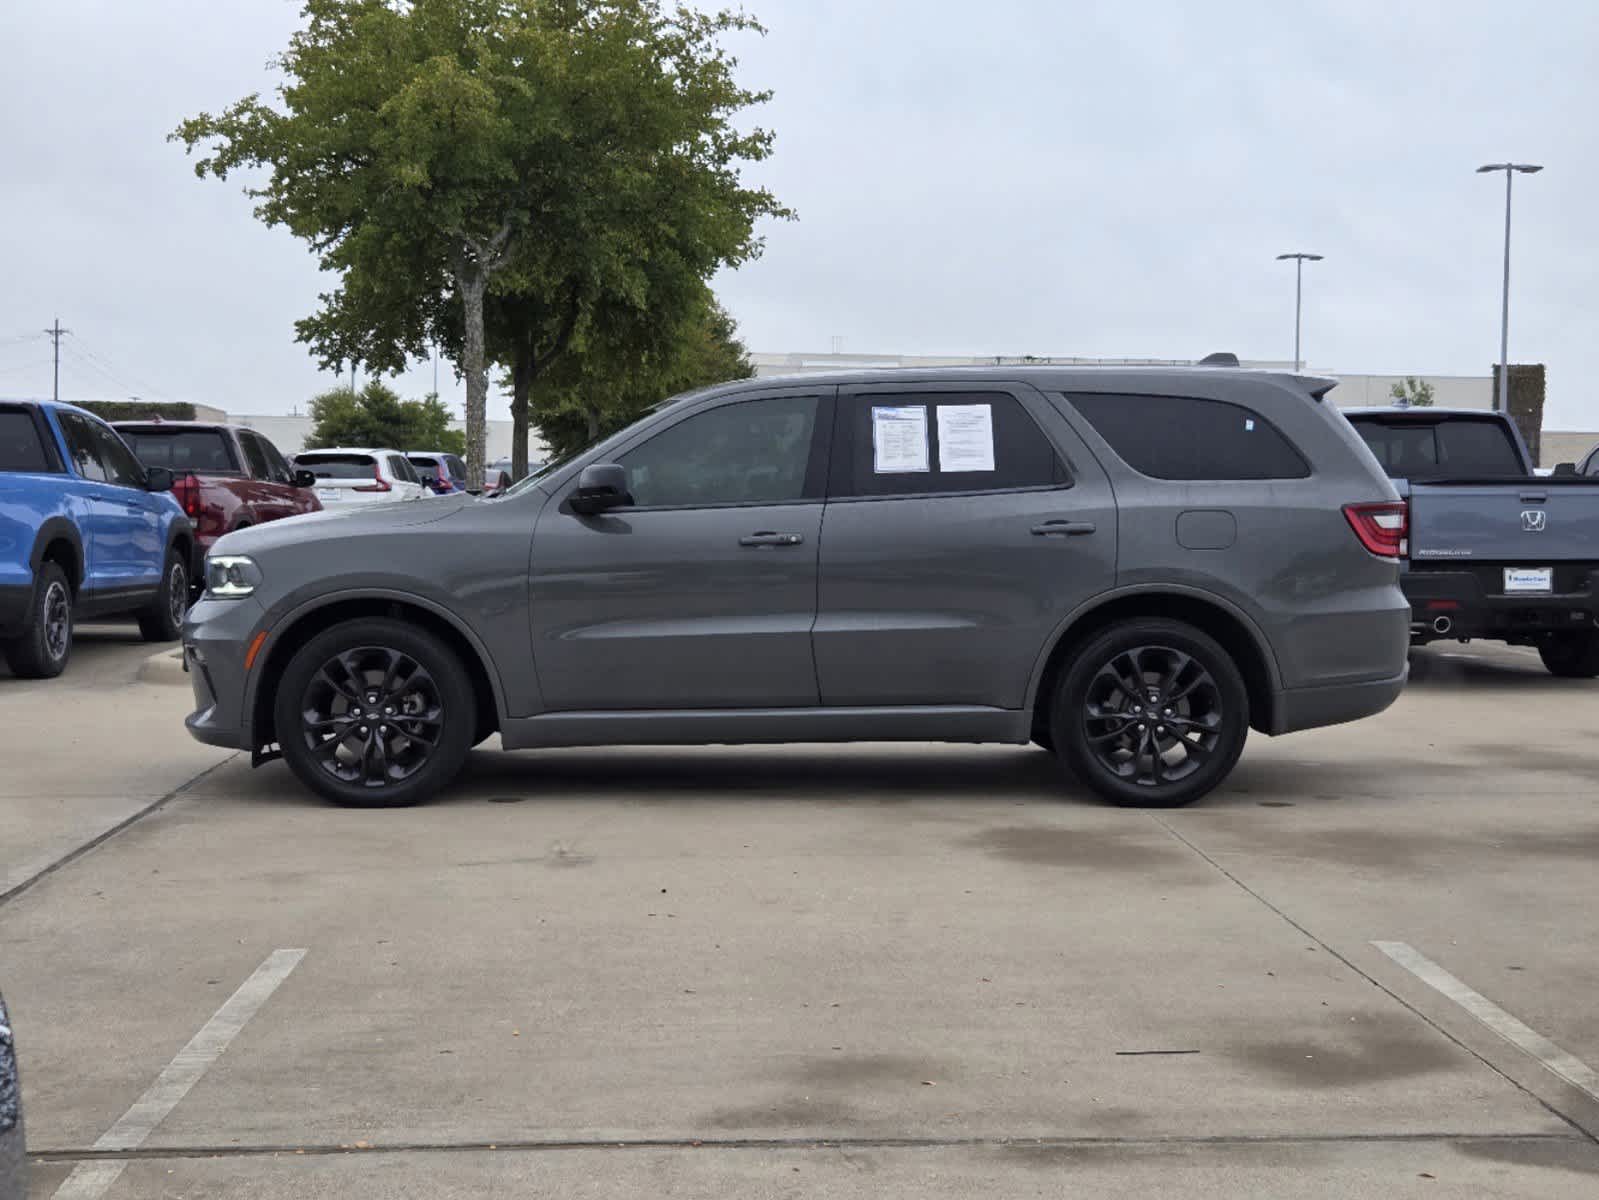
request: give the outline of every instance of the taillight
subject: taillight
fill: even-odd
[[[174,481],[171,491],[189,518],[198,518],[200,507],[199,497],[200,485],[198,478],[192,473]]]
[[[392,490],[392,485],[383,478],[378,465],[374,463],[373,468],[374,484],[356,486],[353,491],[365,493],[388,492]]]
[[[1344,505],[1343,511],[1351,527],[1364,547],[1375,556],[1398,559],[1408,555],[1408,504],[1404,501]]]

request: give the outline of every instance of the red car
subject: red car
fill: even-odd
[[[315,477],[308,471],[294,469],[269,440],[253,430],[237,426],[205,423],[151,420],[113,423],[116,429],[144,466],[169,468],[176,479],[172,490],[197,532],[192,579],[203,582],[204,555],[216,539],[239,528],[322,509],[314,491]]]

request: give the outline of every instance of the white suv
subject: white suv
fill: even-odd
[[[329,448],[302,452],[294,457],[295,466],[312,472],[316,478],[316,495],[324,508],[365,503],[421,499],[431,494],[403,453],[388,449],[352,448]]]

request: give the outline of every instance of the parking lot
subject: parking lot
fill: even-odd
[[[399,811],[343,811],[312,801],[277,763],[261,770],[184,737],[185,689],[138,678],[150,648],[112,627],[83,633],[69,675],[52,685],[0,679],[0,720],[26,755],[8,754],[0,829],[0,970],[20,1048],[36,1197],[483,1195],[1057,1195],[1460,1195],[1591,1196],[1599,1178],[1599,964],[1593,932],[1599,838],[1591,732],[1599,684],[1552,679],[1531,651],[1476,647],[1416,652],[1410,689],[1385,717],[1274,741],[1255,736],[1231,782],[1195,808],[1165,813],[1116,810],[1062,786],[1041,749],[926,745],[479,753],[442,803]]]

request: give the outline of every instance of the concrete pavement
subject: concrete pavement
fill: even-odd
[[[1370,945],[1404,941],[1588,1065],[1599,1063],[1590,913],[1599,894],[1591,864],[1599,824],[1581,735],[1599,687],[1549,679],[1527,654],[1418,655],[1416,684],[1385,718],[1251,745],[1232,784],[1197,808],[1162,815],[1105,808],[1061,782],[1043,751],[1002,747],[891,746],[481,753],[442,804],[392,812],[337,811],[309,800],[282,769],[230,762],[0,908],[0,962],[23,1049],[28,1117],[37,1195],[51,1196],[250,974],[280,947],[306,955],[148,1135],[105,1195],[459,1195],[538,1190],[574,1195],[1052,1195],[1072,1184],[1090,1195],[1589,1195],[1599,1174],[1599,1105]],[[154,689],[148,706],[182,715],[178,689]]]

